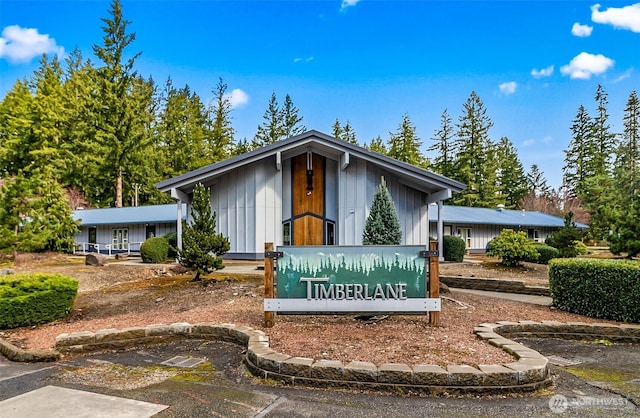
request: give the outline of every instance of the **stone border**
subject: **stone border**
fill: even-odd
[[[13,361],[51,361],[59,358],[60,353],[77,353],[126,348],[142,344],[164,343],[187,338],[224,341],[247,347],[245,364],[254,375],[294,385],[392,390],[401,390],[426,393],[501,393],[519,391],[531,391],[549,385],[551,381],[547,359],[539,353],[510,339],[518,337],[581,339],[606,339],[611,341],[640,343],[640,325],[630,324],[619,325],[603,323],[563,323],[555,321],[501,321],[494,323],[483,323],[474,328],[474,333],[480,338],[514,356],[516,361],[505,364],[481,365],[477,368],[466,365],[449,365],[445,369],[435,365],[420,364],[411,366],[397,363],[376,364],[354,360],[344,365],[342,361],[294,357],[270,349],[268,337],[264,332],[249,327],[230,324],[201,323],[193,325],[187,323],[159,324],[121,329],[104,329],[94,333],[86,331],[59,335],[56,339],[56,351],[46,352],[22,350],[0,339],[0,352]]]
[[[489,291],[523,294],[539,296],[550,296],[550,288],[541,286],[526,286],[523,282],[515,280],[510,280],[482,278],[455,276],[440,276],[440,281],[451,288],[456,288]]]

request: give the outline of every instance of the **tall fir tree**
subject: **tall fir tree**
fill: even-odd
[[[496,145],[496,152],[498,167],[498,181],[500,192],[504,200],[505,207],[511,209],[515,209],[523,197],[527,194],[528,190],[527,179],[522,164],[519,159],[517,151],[511,141],[506,137],[502,137]]]
[[[488,133],[493,123],[486,113],[486,108],[476,93],[473,90],[463,106],[463,110],[456,128],[455,146],[458,151],[455,166],[455,174],[453,178],[467,185],[467,189],[453,198],[452,203],[457,205],[477,207],[494,207],[501,201],[497,189],[495,171],[497,167],[494,155],[494,149]]]
[[[571,126],[571,139],[567,150],[565,150],[565,165],[563,168],[563,183],[569,192],[576,196],[583,196],[586,190],[585,185],[586,180],[595,174],[593,167],[593,157],[596,153],[592,139],[593,129],[593,122],[588,112],[584,106],[580,105]]]
[[[303,117],[299,115],[299,109],[294,104],[289,94],[287,94],[283,103],[282,108],[280,111],[281,115],[282,125],[281,133],[282,137],[281,139],[284,139],[301,134],[306,131],[306,127],[301,124]]]
[[[253,149],[262,147],[276,142],[279,140],[284,138],[282,127],[284,123],[282,113],[280,110],[275,91],[274,90],[270,98],[267,109],[263,116],[263,123],[259,125],[256,133],[253,139],[251,147]]]
[[[209,150],[211,157],[211,162],[217,162],[232,156],[235,131],[232,124],[231,117],[232,105],[229,97],[227,93],[228,86],[223,81],[221,77],[213,90],[214,101],[209,111],[211,122]]]
[[[437,152],[433,160],[431,168],[440,174],[447,177],[453,178],[455,174],[455,158],[457,154],[454,141],[454,128],[451,117],[450,117],[446,108],[440,118],[441,124],[439,129],[435,131],[434,135],[431,139],[436,142],[426,150]]]
[[[355,132],[351,126],[348,119],[346,123],[343,127],[337,117],[332,127],[332,135],[336,138],[353,144],[358,146],[358,143]]]
[[[395,133],[390,132],[390,137],[387,146],[387,155],[400,161],[422,168],[427,168],[428,162],[420,150],[422,142],[416,133],[416,127],[412,122],[408,114],[404,114],[400,123]]]
[[[365,227],[362,240],[363,245],[398,245],[401,243],[402,233],[398,216],[392,199],[385,182],[384,178],[382,178],[374,196],[370,212],[365,222]]]
[[[102,170],[113,182],[115,191],[114,206],[123,207],[123,185],[125,173],[134,168],[141,152],[150,145],[150,139],[144,131],[144,122],[141,118],[146,113],[146,109],[139,107],[147,101],[142,98],[133,96],[146,91],[140,88],[141,80],[134,69],[134,64],[140,53],[135,54],[129,58],[125,58],[125,51],[135,39],[135,33],[127,33],[127,27],[131,22],[124,18],[120,0],[112,0],[109,11],[110,18],[102,18],[104,35],[102,45],[93,44],[93,52],[103,64],[96,72],[98,88],[94,97],[96,106],[97,126],[96,138],[103,147],[105,155],[105,165]]]
[[[385,144],[381,136],[378,135],[376,138],[372,139],[370,143],[364,145],[364,149],[365,148],[369,150],[383,155],[387,155],[388,152]]]
[[[31,112],[33,108],[33,103],[34,99],[25,80],[17,80],[0,103],[0,165],[3,171],[2,176],[15,175],[25,169],[31,162],[30,154],[31,148],[30,144],[32,124]]]
[[[594,143],[593,147],[595,151],[593,158],[593,169],[594,175],[601,176],[611,174],[611,159],[616,148],[617,143],[616,134],[612,132],[609,124],[608,103],[608,94],[604,91],[603,87],[599,84],[596,91],[595,97],[596,105],[596,112],[592,122],[593,135],[592,136]]]
[[[222,257],[230,248],[230,244],[227,238],[220,233],[216,233],[216,212],[212,212],[210,200],[210,190],[199,183],[194,187],[191,211],[191,220],[184,229],[182,237],[182,249],[178,251],[178,260],[181,265],[196,272],[194,281],[200,280],[202,275],[224,268]]]

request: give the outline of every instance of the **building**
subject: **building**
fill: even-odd
[[[442,201],[463,190],[465,186],[459,182],[376,153],[316,131],[310,131],[305,133],[161,182],[156,185],[161,191],[168,193],[180,203],[190,204],[194,187],[199,183],[210,188],[212,209],[217,213],[217,227],[219,232],[230,238],[231,249],[226,257],[244,259],[263,259],[265,241],[277,245],[361,245],[365,222],[377,187],[383,176],[394,202],[401,224],[404,245],[428,245],[429,236],[442,236],[442,218],[436,225],[436,230],[429,231],[428,210],[430,203],[436,203],[442,209]],[[181,224],[176,230],[181,237]]]
[[[164,235],[176,231],[177,219],[177,208],[175,204],[161,205],[95,209],[77,210],[73,212],[73,218],[80,221],[80,232],[75,235],[75,245],[76,251],[87,252],[99,252],[104,254],[139,252],[140,246],[147,238]]]
[[[541,212],[520,210],[507,210],[500,207],[495,209],[454,206],[445,205],[442,210],[443,226],[443,234],[460,236],[465,242],[468,253],[484,253],[487,248],[489,241],[500,234],[503,229],[511,229],[517,231],[525,231],[529,239],[538,242],[544,242],[549,235],[564,226],[564,219]],[[433,205],[429,207],[429,217],[431,228],[435,228],[437,217],[437,207]],[[587,229],[588,225],[577,223],[578,228]]]

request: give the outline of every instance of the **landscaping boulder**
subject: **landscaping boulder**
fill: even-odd
[[[104,255],[96,253],[91,253],[86,255],[85,259],[85,263],[86,265],[95,266],[103,266],[107,263],[108,257]]]
[[[128,254],[124,253],[119,253],[115,255],[115,259],[118,260],[127,260],[128,258]]]
[[[12,269],[4,268],[2,269],[0,269],[0,276],[9,275],[15,274],[14,273],[14,271]]]
[[[439,286],[440,290],[440,293],[443,294],[449,294],[451,293],[449,287],[441,281],[440,282]]]

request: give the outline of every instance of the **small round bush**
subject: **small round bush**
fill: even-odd
[[[443,236],[444,259],[447,261],[462,262],[466,251],[466,246],[465,241],[461,238],[456,236],[448,235]]]
[[[525,232],[521,231],[515,231],[511,229],[503,229],[499,235],[491,240],[487,255],[501,258],[500,263],[508,267],[519,266],[521,261],[532,259],[537,259],[538,254],[533,243],[528,240]]]
[[[169,244],[167,240],[163,237],[154,237],[150,238],[143,242],[140,249],[142,261],[145,263],[159,263],[164,261],[168,258]]]
[[[551,259],[559,257],[559,250],[553,247],[543,244],[537,244],[534,246],[538,256],[537,258],[526,259],[525,261],[533,262],[540,264],[548,264]]]
[[[169,245],[168,256],[169,259],[176,259],[177,255],[177,233],[173,232],[168,234],[163,235],[163,237],[167,240]]]

